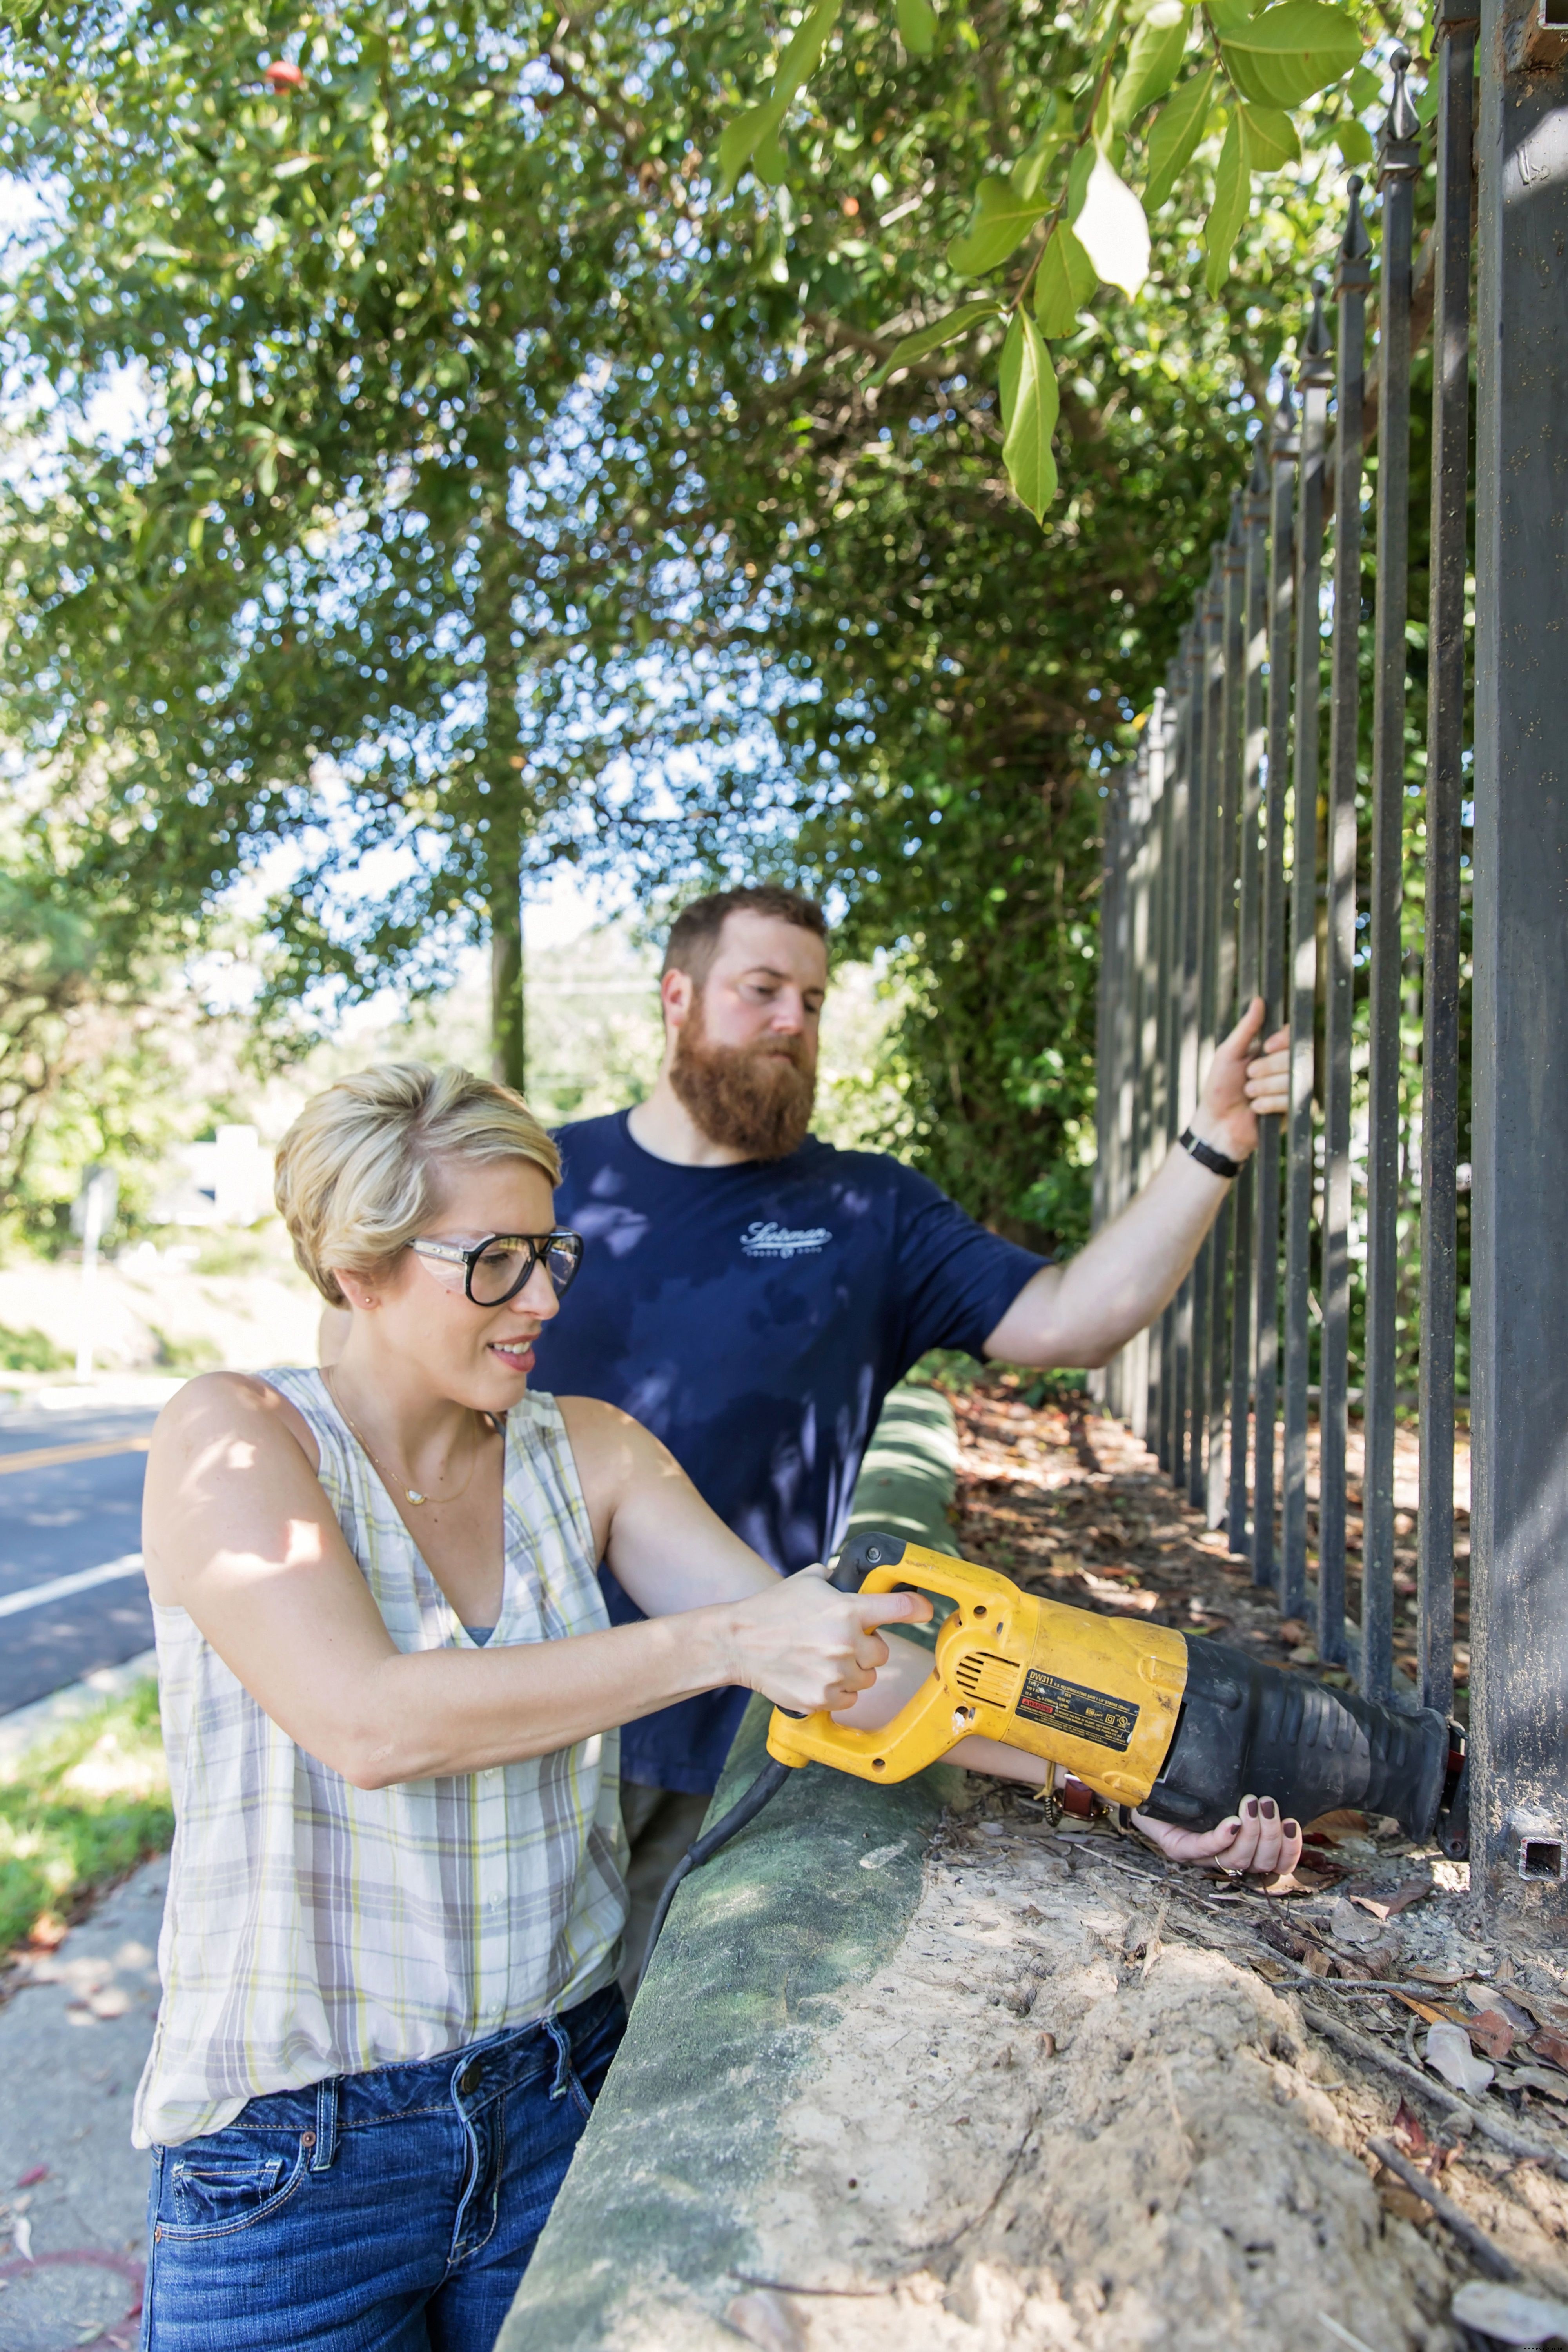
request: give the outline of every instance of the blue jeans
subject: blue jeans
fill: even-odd
[[[229,2126],[181,2145],[153,2149],[141,2352],[491,2352],[625,2025],[624,2002],[613,1983],[559,2018],[500,2034],[425,2063],[397,2064],[252,2099]]]

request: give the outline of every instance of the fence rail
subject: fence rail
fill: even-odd
[[[1291,388],[1254,456],[1132,766],[1111,794],[1103,895],[1097,1221],[1106,1222],[1144,1183],[1189,1119],[1218,1038],[1256,993],[1291,1040],[1290,1113],[1271,1120],[1176,1299],[1102,1376],[1103,1402],[1144,1435],[1166,1471],[1294,1616],[1308,1609],[1313,1564],[1318,1651],[1379,1700],[1410,1692],[1396,1667],[1396,1434],[1404,1283],[1399,1209],[1407,1186],[1419,1186],[1419,1516],[1416,1660],[1418,1703],[1452,1708],[1461,909],[1473,102],[1477,23],[1450,12],[1434,59],[1437,221],[1418,264],[1412,246],[1422,137],[1398,52],[1378,159],[1375,248],[1354,177],[1335,265],[1332,338],[1321,282],[1311,291]],[[1412,348],[1429,315],[1433,336],[1431,557],[1424,786],[1406,783]],[[1406,802],[1410,789],[1425,795],[1419,1113],[1401,1108]],[[1360,1622],[1346,1622],[1353,1245],[1365,1235]],[[1367,445],[1376,435],[1375,608],[1364,614],[1363,499]],[[1315,1314],[1319,1475],[1315,1529],[1308,1486]],[[1371,667],[1370,762],[1362,759],[1366,667]],[[1324,585],[1333,593],[1324,728]],[[1367,310],[1375,284],[1377,349],[1369,374]],[[1364,1139],[1364,1182],[1354,1167],[1358,1124]]]

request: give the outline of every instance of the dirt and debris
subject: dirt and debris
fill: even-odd
[[[998,1569],[1027,1589],[1101,1612],[1132,1614],[1257,1649],[1270,1663],[1316,1668],[1313,1628],[1302,1619],[1281,1619],[1273,1591],[1253,1587],[1249,1561],[1229,1556],[1227,1539],[1177,1494],[1142,1444],[1119,1423],[1097,1416],[1086,1400],[1056,1391],[1037,1376],[992,1368],[947,1389],[958,1420],[961,1450],[955,1538],[964,1555]],[[1401,1423],[1396,1445],[1396,1664],[1415,1677],[1418,1454],[1414,1430]],[[1463,1439],[1456,1458],[1456,1710],[1463,1718],[1469,1672],[1469,1453]],[[1349,1442],[1347,1607],[1359,1613],[1361,1431],[1353,1422]],[[1316,1428],[1309,1442],[1309,1499],[1316,1496]]]
[[[1402,1837],[1395,1822],[1346,1809],[1315,1822],[1299,1871],[1269,1887],[1172,1864],[1106,1818],[1060,1821],[1013,1786],[979,1780],[937,1836],[919,1909],[899,1954],[848,2004],[825,2067],[780,2118],[791,2158],[760,2222],[758,2268],[736,2281],[727,2326],[742,2340],[803,2352],[1200,2352],[1218,2346],[1425,2352],[1491,2341],[1454,2314],[1454,2296],[1483,2277],[1551,2304],[1568,2295],[1568,1976],[1490,1943],[1460,1864]],[[963,1448],[955,1538],[962,1553],[1052,1596],[1259,1645],[1275,1663],[1310,1664],[1308,1627],[1288,1625],[1123,1430],[995,1371],[955,1396]]]
[[[1465,1887],[1442,1884],[1380,1921],[1343,1895],[1239,1886],[1171,1866],[1106,1822],[1055,1826],[1034,1801],[984,1783],[982,1795],[938,1835],[920,1908],[899,1954],[845,2009],[826,2065],[779,2122],[792,2158],[758,2227],[763,2260],[737,2286],[729,2325],[743,2338],[820,2352],[1195,2352],[1216,2345],[1295,2348],[1347,2340],[1386,2352],[1462,2345],[1448,2318],[1453,2294],[1479,2273],[1473,2252],[1369,2145],[1381,2138],[1500,2252],[1510,2274],[1541,2295],[1568,2295],[1568,2111],[1501,2063],[1485,2092],[1460,2097],[1423,2056],[1432,2025],[1502,2019],[1521,2055],[1563,2003],[1510,1972],[1472,1935]],[[1372,1824],[1356,1884],[1407,1885],[1412,1860]],[[1369,1980],[1369,1947],[1336,1937],[1340,1903],[1390,1934]],[[1290,1956],[1297,1948],[1327,1963],[1322,1975]]]

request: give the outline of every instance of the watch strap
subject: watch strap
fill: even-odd
[[[1189,1126],[1184,1129],[1179,1139],[1180,1144],[1197,1163],[1222,1179],[1233,1180],[1239,1175],[1242,1164],[1196,1137]]]

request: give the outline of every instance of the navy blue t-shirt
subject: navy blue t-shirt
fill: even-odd
[[[706,1168],[670,1164],[639,1147],[623,1112],[564,1127],[557,1220],[585,1235],[584,1261],[559,1314],[536,1342],[539,1389],[605,1399],[639,1419],[666,1444],[720,1518],[785,1573],[831,1556],[840,1538],[864,1451],[888,1392],[925,1351],[942,1346],[981,1354],[985,1340],[1044,1260],[987,1232],[925,1178],[883,1153],[841,1150],[811,1137],[786,1159]],[[749,1694],[729,1689],[685,1701],[627,1726],[621,1738],[623,1777],[643,1785],[701,1792],[715,1785]],[[606,1568],[602,1574],[612,1622],[642,1615]]]

